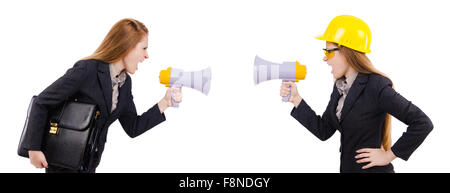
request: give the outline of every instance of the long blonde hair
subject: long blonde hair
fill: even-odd
[[[349,65],[358,72],[361,73],[368,74],[375,73],[385,77],[389,79],[389,77],[375,68],[365,53],[359,52],[341,45],[339,48],[340,53],[342,53]],[[382,149],[383,147],[385,151],[390,150],[392,144],[391,135],[391,115],[387,113],[386,112],[385,120],[382,127]]]
[[[144,35],[148,35],[148,30],[144,24],[134,19],[129,18],[125,18],[117,22],[110,30],[106,36],[103,41],[93,54],[82,59],[84,60],[91,59],[95,59],[100,60],[107,63],[113,63],[118,61],[124,58],[137,44],[141,40]]]

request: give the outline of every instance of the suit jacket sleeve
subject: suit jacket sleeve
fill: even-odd
[[[30,132],[27,137],[29,142],[28,147],[24,147],[30,150],[41,150],[41,146],[48,117],[48,113],[50,109],[55,108],[63,104],[65,100],[74,95],[79,89],[85,79],[87,70],[86,63],[79,61],[62,76],[40,93],[35,100],[35,103],[30,114],[29,122],[30,126]]]
[[[130,96],[124,111],[119,117],[119,120],[123,128],[128,135],[133,138],[138,136],[157,125],[162,122],[166,120],[164,113],[161,113],[157,104],[152,107],[141,115],[137,115],[136,109],[130,89]]]
[[[391,148],[391,149],[396,156],[406,161],[415,150],[423,142],[426,137],[431,131],[433,129],[433,125],[429,117],[420,109],[411,102],[406,99],[398,93],[392,88],[392,82],[386,78],[381,81],[380,87],[379,98],[379,106],[383,111],[392,115],[407,125],[408,125],[407,129]]]
[[[323,113],[322,117],[316,114],[305,101],[303,98],[301,102],[296,109],[295,106],[291,112],[291,116],[293,117],[312,133],[321,140],[324,141],[330,138],[334,134],[337,129],[331,125],[330,115],[331,103],[331,99],[327,107],[327,110]]]

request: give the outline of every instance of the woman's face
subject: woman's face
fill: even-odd
[[[137,45],[125,56],[123,60],[124,62],[124,66],[126,71],[131,74],[134,74],[135,72],[138,68],[138,63],[142,62],[149,57],[148,54],[147,50],[148,46],[148,35],[144,35],[141,41],[137,43]]]
[[[346,61],[344,56],[341,54],[339,50],[335,50],[337,51],[334,51],[334,56],[329,58],[326,57],[326,56],[322,59],[332,68],[331,73],[332,73],[334,78],[337,79],[338,79],[345,75],[349,67],[349,65]],[[330,49],[337,48],[339,47],[335,44],[330,42],[326,42],[326,49]]]

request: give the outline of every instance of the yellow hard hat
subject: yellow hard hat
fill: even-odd
[[[366,53],[370,53],[371,36],[371,32],[368,25],[362,20],[356,17],[348,15],[342,15],[334,18],[329,24],[324,34],[320,36],[316,37],[316,39],[337,43],[338,45],[342,45],[360,52]]]

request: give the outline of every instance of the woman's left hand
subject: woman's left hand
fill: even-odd
[[[169,107],[171,107],[173,106],[172,101],[172,96],[175,102],[180,103],[182,100],[182,95],[181,88],[172,87],[167,89],[164,97],[158,102],[158,106],[160,110],[161,114],[162,113]]]
[[[392,151],[391,150],[385,151],[384,149],[376,148],[363,148],[365,149],[360,149],[355,152],[359,153],[354,157],[357,159],[356,163],[365,163],[369,162],[370,163],[362,167],[362,169],[367,169],[376,166],[383,166],[387,165],[393,161],[396,157]]]

